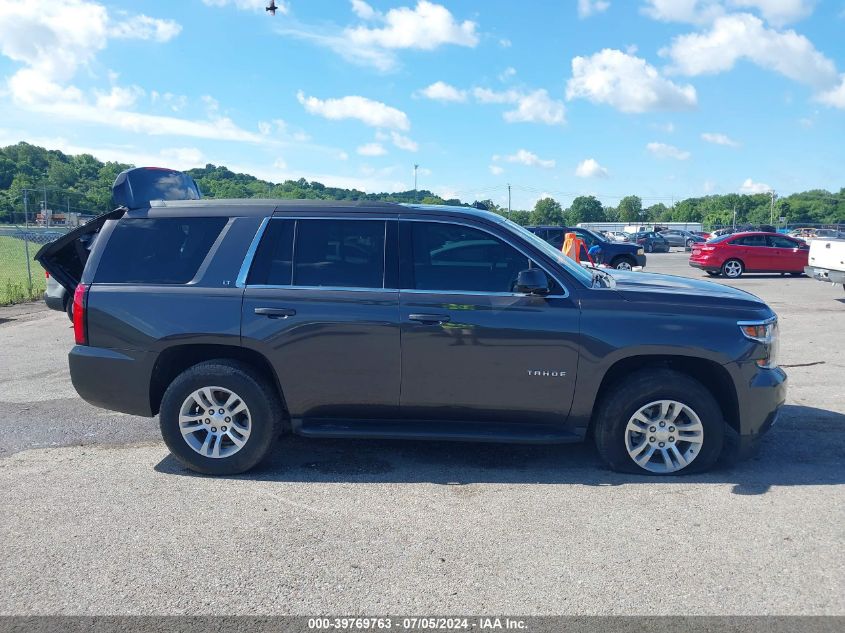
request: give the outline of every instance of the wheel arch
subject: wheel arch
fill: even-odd
[[[605,372],[597,392],[587,433],[591,434],[596,421],[596,413],[602,400],[611,390],[616,385],[633,372],[651,368],[660,369],[671,369],[689,376],[704,385],[713,396],[721,410],[727,424],[738,433],[740,428],[739,404],[736,388],[730,374],[725,367],[714,361],[704,358],[690,356],[653,354],[655,355],[638,355],[619,359]]]
[[[170,384],[180,373],[201,362],[218,359],[234,360],[247,364],[267,380],[270,385],[274,386],[287,416],[287,406],[278,376],[267,358],[258,351],[238,346],[207,344],[181,344],[169,347],[162,351],[157,358],[152,371],[149,396],[152,415],[158,414],[164,393]]]

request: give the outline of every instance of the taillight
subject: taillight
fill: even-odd
[[[45,278],[50,278],[50,276],[49,272],[45,270]]]
[[[84,284],[80,283],[76,287],[73,299],[73,323],[74,327],[75,343],[79,345],[88,345],[87,328],[87,316],[86,312],[87,306],[87,294],[88,286]]]

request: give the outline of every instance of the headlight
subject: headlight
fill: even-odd
[[[643,255],[644,253],[644,249],[641,247],[637,249],[637,255]]]
[[[779,337],[777,317],[772,318],[760,321],[739,321],[738,324],[743,335],[747,338],[763,345],[765,352],[765,357],[757,360],[756,362],[759,367],[769,369],[777,367],[777,359],[779,348]]]

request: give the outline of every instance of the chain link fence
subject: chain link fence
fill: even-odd
[[[56,239],[65,233],[67,229],[60,227],[51,228],[31,227],[15,225],[0,225],[0,305],[7,305],[40,299],[43,294],[46,286],[45,272],[33,258],[41,246]]]

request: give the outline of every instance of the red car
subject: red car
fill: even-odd
[[[809,246],[801,241],[778,233],[756,232],[743,232],[717,237],[703,244],[694,244],[689,262],[690,266],[703,269],[711,276],[723,275],[729,278],[738,278],[745,272],[788,273],[795,275],[803,274],[804,268],[808,263]]]

